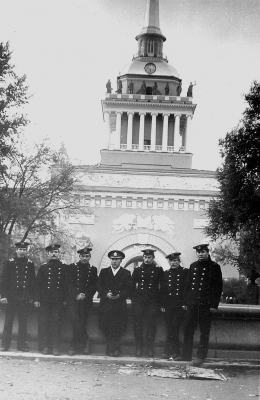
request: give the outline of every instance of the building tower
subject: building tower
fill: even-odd
[[[148,165],[167,165],[173,168],[191,168],[192,158],[189,145],[189,140],[191,132],[191,122],[196,106],[192,101],[192,97],[181,97],[181,86],[182,82],[176,69],[168,63],[167,57],[163,54],[163,44],[166,39],[161,31],[159,21],[159,0],[147,0],[143,29],[136,37],[138,44],[138,50],[131,62],[124,67],[117,79],[117,92],[112,94],[108,84],[105,100],[102,102],[104,118],[106,125],[104,149],[101,153],[102,157],[101,163],[110,163],[113,159],[113,164],[122,161],[122,152],[124,152],[124,159],[127,164],[137,164],[144,168]]]
[[[185,97],[181,96],[181,80],[175,68],[169,64],[163,52],[163,44],[166,39],[160,30],[159,19],[159,0],[147,0],[143,30],[136,37],[138,49],[131,62],[124,67],[117,78],[117,93],[111,93],[111,81],[107,82],[107,92],[102,103],[105,125],[104,145],[101,151],[101,163],[95,166],[77,166],[80,184],[74,198],[87,212],[76,220],[69,221],[76,234],[89,237],[93,244],[92,263],[100,268],[109,266],[108,252],[115,249],[122,250],[126,256],[122,266],[131,270],[142,260],[141,248],[150,246],[157,250],[155,254],[155,261],[164,268],[169,267],[165,256],[175,251],[181,251],[183,266],[188,265],[194,258],[193,246],[201,242],[204,237],[203,229],[207,223],[205,212],[212,197],[216,195],[217,185],[214,172],[197,170],[192,169],[192,154],[189,149],[190,123],[196,107],[193,103],[192,92],[188,91],[190,95]]]

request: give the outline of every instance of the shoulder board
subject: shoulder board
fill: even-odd
[[[46,262],[42,264],[42,266],[47,265],[47,262]]]
[[[157,268],[162,268],[157,264],[155,264],[156,269]]]
[[[28,263],[33,263],[33,261],[29,259],[28,258]]]
[[[13,260],[14,262],[14,258],[12,258],[8,260],[12,262]]]

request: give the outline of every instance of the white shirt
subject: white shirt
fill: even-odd
[[[112,266],[111,269],[112,271],[114,276],[117,274],[121,267],[120,266],[116,269],[115,270]]]

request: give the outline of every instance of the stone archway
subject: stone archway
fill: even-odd
[[[105,268],[110,266],[110,261],[107,255],[110,250],[120,250],[124,252],[126,256],[122,263],[122,268],[128,265],[134,261],[140,261],[142,257],[141,249],[145,247],[151,247],[156,250],[155,257],[155,262],[159,265],[166,269],[168,268],[168,262],[165,258],[166,255],[171,253],[177,251],[175,247],[171,244],[165,240],[158,236],[150,233],[138,233],[127,235],[115,241],[106,251],[101,260],[100,269]]]

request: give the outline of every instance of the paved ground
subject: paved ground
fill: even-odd
[[[243,362],[232,360],[211,360],[204,366],[220,371],[227,379],[226,381],[218,380],[190,380],[166,378],[151,376],[148,372],[157,368],[167,370],[174,367],[177,363],[168,363],[161,360],[126,358],[115,359],[106,357],[82,356],[69,357],[64,355],[60,357],[46,356],[30,353],[9,352],[1,354],[0,361],[1,372],[0,377],[0,400],[74,400],[85,399],[117,400],[140,399],[144,400],[157,399],[188,400],[192,399],[203,400],[243,400],[252,398],[260,398],[259,367],[256,362],[243,360]],[[133,374],[121,373],[124,368],[133,368],[137,368],[137,373]]]

